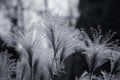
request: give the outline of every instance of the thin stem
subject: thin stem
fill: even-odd
[[[92,80],[92,77],[93,73],[90,73],[90,77],[89,80]]]

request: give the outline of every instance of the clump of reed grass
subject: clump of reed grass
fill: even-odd
[[[80,37],[80,33],[79,30],[73,28],[68,26],[68,23],[63,19],[56,16],[54,16],[48,13],[44,13],[46,14],[41,15],[41,21],[35,24],[30,28],[23,33],[22,33],[19,31],[16,32],[16,38],[15,40],[17,44],[17,49],[19,52],[21,56],[21,61],[22,63],[18,64],[22,66],[21,78],[23,80],[38,80],[42,78],[44,77],[46,79],[43,80],[53,79],[54,77],[54,75],[58,75],[61,72],[63,72],[64,64],[64,60],[69,56],[75,52],[75,48],[85,43],[80,44],[79,37]],[[39,79],[37,79],[38,77]],[[43,75],[44,73],[44,76]]]
[[[90,80],[94,79],[92,78],[94,75],[94,73],[97,69],[98,68],[104,64],[109,60],[111,60],[111,58],[116,60],[116,58],[119,54],[120,53],[119,51],[119,47],[116,43],[115,45],[116,41],[111,41],[111,40],[115,34],[113,33],[111,33],[111,30],[108,34],[107,32],[106,35],[102,35],[102,30],[101,32],[100,28],[96,29],[91,29],[92,33],[92,37],[90,38],[86,32],[82,30],[83,34],[85,39],[84,40],[86,44],[86,46],[84,50],[83,54],[85,54],[87,65],[88,63],[88,71],[87,76],[88,76],[90,77],[86,80]],[[80,80],[82,80],[81,78]]]

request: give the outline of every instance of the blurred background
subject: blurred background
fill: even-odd
[[[104,35],[107,31],[111,30],[118,33],[116,37],[114,37],[119,39],[120,28],[119,30],[120,24],[120,0],[0,0],[0,36],[5,36],[9,34],[9,32],[14,31],[15,27],[17,27],[22,30],[24,27],[28,28],[32,24],[39,20],[41,14],[49,10],[51,13],[56,15],[56,14],[65,19],[69,21],[69,25],[72,26],[73,26],[79,29],[84,28],[88,34],[89,32],[90,34],[90,27],[92,27],[96,28],[99,26],[101,26],[101,28]],[[87,64],[84,62],[84,56],[74,54],[73,56],[68,58],[66,61],[66,70],[67,74],[66,75],[62,75],[62,77],[56,80],[74,80],[72,79],[76,76],[80,76],[82,72],[82,69],[86,69],[86,66],[83,65]],[[75,66],[72,66],[73,65]]]
[[[64,19],[68,20],[70,25],[74,25],[76,24],[76,20],[79,16],[78,7],[79,0],[0,0],[0,21],[1,19],[0,24],[0,33],[4,35],[4,32],[8,32],[8,30],[15,28],[13,27],[18,27],[22,29],[24,27],[28,27],[35,22],[39,21],[40,15],[41,14],[49,10],[51,13],[56,15],[56,14],[60,16],[61,17],[66,18]]]
[[[118,28],[119,28],[120,24],[120,8],[119,10],[120,4],[119,6],[120,2],[119,0],[0,0],[0,32],[1,34],[6,32],[7,31],[11,29],[13,29],[13,27],[17,26],[21,28],[23,27],[27,27],[31,25],[31,23],[36,22],[39,18],[40,14],[48,10],[54,14],[56,14],[64,18],[69,21],[69,25],[71,26],[75,26],[80,29],[81,27],[84,28],[89,31],[90,26],[91,27],[95,27],[99,25],[100,25],[102,29],[106,30],[110,30],[110,29],[115,32],[120,32]]]

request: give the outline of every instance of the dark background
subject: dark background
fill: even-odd
[[[95,27],[99,25],[100,25],[104,32],[105,31],[112,30],[113,32],[117,32],[119,35],[120,31],[119,29],[120,27],[120,8],[119,10],[120,6],[120,1],[118,0],[80,0],[79,3],[78,7],[79,11],[81,14],[77,20],[77,22],[76,27],[80,29],[82,27],[86,29],[87,31],[89,28],[90,27]]]

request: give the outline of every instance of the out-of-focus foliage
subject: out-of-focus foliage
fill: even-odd
[[[45,11],[49,10],[54,14],[60,14],[58,15],[64,18],[66,18],[66,20],[68,20],[74,24],[75,24],[76,19],[78,16],[77,6],[78,4],[78,0],[65,0],[61,1],[57,0],[51,1],[53,0],[33,0],[35,1],[31,0],[0,0],[0,21],[1,19],[0,26],[0,35],[8,34],[10,34],[6,32],[10,32],[12,29],[14,30],[13,28],[17,27],[21,28],[26,27],[26,28],[30,27],[33,23],[39,20],[40,14],[45,12]]]
[[[7,52],[1,52],[0,55],[0,80],[13,80],[13,78],[11,78],[11,77],[16,70],[15,64],[14,60],[10,60],[10,54],[9,56]]]

